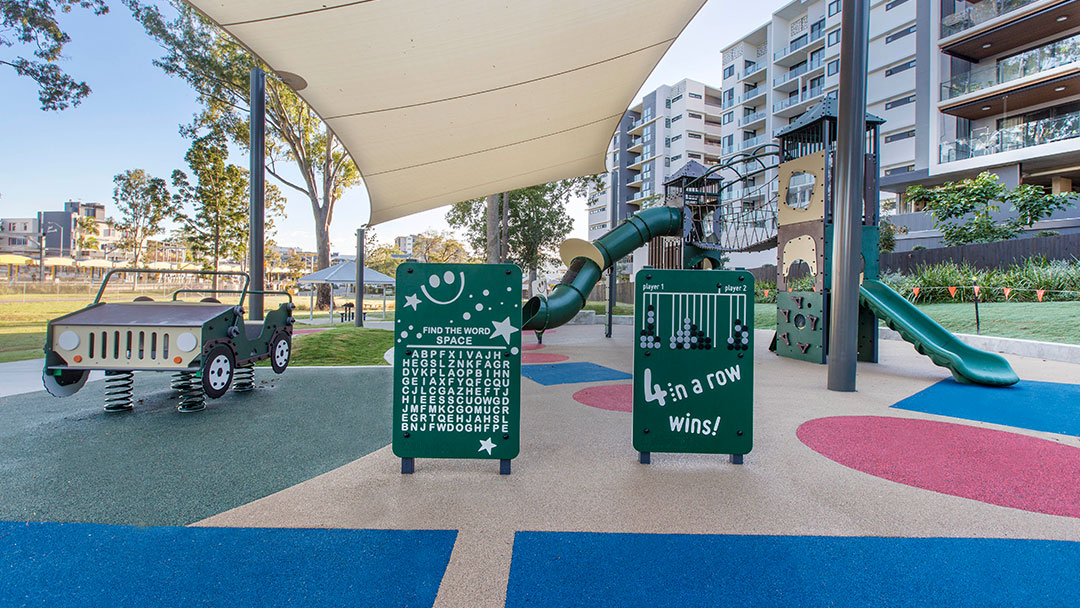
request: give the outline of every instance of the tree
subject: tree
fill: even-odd
[[[949,182],[934,188],[913,185],[906,190],[909,200],[917,206],[921,205],[934,216],[935,228],[942,232],[944,244],[950,246],[1012,239],[1037,222],[1073,204],[1074,194],[1047,194],[1042,186],[1027,184],[1011,189],[999,182],[998,176],[989,172],[984,172],[975,177],[956,182]],[[1001,204],[1009,204],[1017,216],[1012,218],[1000,219],[993,217],[1000,209]]]
[[[419,235],[414,243],[413,255],[424,262],[433,263],[470,263],[478,261],[461,242],[455,239],[450,232],[430,230]]]
[[[267,68],[208,19],[180,0],[169,0],[177,15],[175,19],[166,19],[156,6],[142,4],[137,0],[123,0],[150,36],[163,46],[166,54],[154,63],[167,73],[185,79],[195,90],[204,109],[183,130],[191,134],[207,128],[221,128],[230,140],[244,147],[248,147],[248,94],[250,69],[256,67]],[[360,183],[359,171],[329,127],[287,86],[277,78],[269,77],[266,84],[267,172],[281,183],[305,195],[309,199],[315,222],[317,265],[319,269],[329,267],[330,249],[329,233],[336,203],[347,189]],[[323,285],[319,288],[318,307],[329,306],[329,286]],[[291,164],[300,176],[299,183],[283,176],[285,166]]]
[[[64,47],[70,40],[70,36],[62,30],[57,19],[57,12],[68,13],[77,8],[90,10],[96,15],[103,15],[109,11],[104,0],[0,0],[0,47],[12,47],[19,45],[32,49],[30,58],[20,55],[0,59],[0,64],[12,67],[18,76],[28,77],[37,83],[40,104],[43,111],[64,109],[77,105],[90,94],[91,90],[87,84],[76,80],[61,69],[57,63],[61,59]]]
[[[203,263],[206,269],[218,270],[223,259],[242,260],[246,258],[249,250],[250,209],[248,172],[237,165],[228,163],[228,149],[225,134],[218,129],[212,129],[208,134],[194,139],[185,157],[195,182],[190,184],[187,174],[179,169],[172,172],[172,182],[176,193],[173,198],[178,210],[187,204],[193,208],[192,216],[182,215],[183,225],[180,234],[187,243],[195,260]],[[266,206],[265,223],[267,235],[273,234],[274,218],[283,214],[284,200],[276,188],[268,186],[264,197]],[[218,289],[218,276],[213,277],[213,289]]]
[[[583,196],[595,176],[560,181],[516,190],[509,193],[508,215],[503,211],[507,226],[507,260],[516,263],[528,271],[530,288],[539,270],[549,264],[558,262],[557,249],[573,227],[573,220],[565,210],[571,195]],[[489,229],[492,225],[488,209],[499,204],[499,195],[485,199],[475,199],[456,203],[447,214],[447,221],[453,227],[464,230],[469,243],[476,251],[489,251]],[[490,234],[499,234],[504,219],[497,217],[495,227]],[[497,251],[502,247],[493,247]]]
[[[397,268],[404,260],[404,255],[396,246],[384,244],[378,244],[365,254],[365,263],[366,267],[384,274],[391,277],[395,277]]]
[[[85,216],[76,216],[76,245],[77,249],[80,253],[90,250],[94,250],[98,248],[99,242],[97,238],[100,234],[96,218]]]
[[[133,256],[133,267],[139,267],[140,260],[148,240],[164,231],[164,224],[166,220],[175,216],[179,210],[178,205],[171,199],[165,179],[151,177],[143,169],[133,169],[114,176],[113,198],[121,217],[115,227],[122,233],[117,245],[124,251],[131,252]]]

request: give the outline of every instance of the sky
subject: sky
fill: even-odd
[[[116,215],[112,200],[112,177],[128,169],[140,168],[157,177],[168,178],[174,168],[186,169],[183,157],[190,143],[179,134],[179,125],[188,123],[199,108],[193,92],[184,81],[170,77],[151,62],[164,54],[118,2],[113,1],[109,15],[95,16],[81,9],[60,17],[61,26],[72,38],[66,46],[62,66],[72,77],[88,82],[93,92],[79,106],[58,112],[41,112],[35,82],[15,76],[11,68],[0,67],[0,217],[30,217],[40,210],[60,210],[64,201],[104,202],[107,215]],[[666,54],[628,107],[654,88],[688,78],[716,85],[721,81],[721,49],[763,23],[784,1],[765,0],[748,4],[731,0],[709,0]],[[332,251],[347,253],[355,249],[355,230],[369,218],[366,190],[361,186],[348,191],[337,205],[331,231]],[[279,244],[314,250],[314,222],[308,198],[278,184],[287,197],[286,218],[280,221],[274,239]],[[390,243],[396,236],[446,228],[444,207],[375,226],[378,240]],[[568,211],[576,223],[570,237],[587,237],[585,199],[572,200]],[[230,162],[247,167],[247,158],[235,153]],[[276,183],[269,174],[266,183]]]

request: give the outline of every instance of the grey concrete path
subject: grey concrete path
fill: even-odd
[[[0,397],[29,393],[43,390],[42,375],[44,364],[44,358],[12,362],[0,363]],[[105,373],[101,371],[92,371],[86,382],[91,382],[103,379]]]
[[[718,456],[654,454],[652,465],[639,465],[630,441],[631,414],[590,408],[573,401],[572,393],[595,383],[543,386],[522,379],[522,446],[512,476],[499,476],[492,461],[417,460],[415,474],[405,477],[388,447],[301,484],[202,521],[201,526],[321,527],[460,530],[437,600],[436,606],[503,606],[516,530],[617,532],[1002,537],[1080,540],[1080,524],[1076,519],[1026,512],[910,487],[843,467],[806,447],[796,438],[796,429],[806,420],[833,415],[876,415],[961,421],[888,408],[893,404],[949,375],[904,343],[882,341],[882,364],[860,364],[858,393],[836,393],[825,390],[826,367],[776,357],[766,350],[771,332],[757,332],[755,355],[756,371],[755,448],[739,467]],[[605,340],[600,326],[564,327],[545,337],[545,353],[567,354],[571,361],[588,361],[631,372],[631,327],[615,327],[615,339]],[[1080,378],[1080,366],[1009,356],[1021,378],[1051,381]],[[965,422],[1045,438],[1080,448],[1080,438]]]

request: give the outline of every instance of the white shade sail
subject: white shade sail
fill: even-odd
[[[371,224],[375,224],[467,199],[546,182],[606,171],[605,151],[623,113],[650,72],[705,0],[364,0],[330,2],[304,0],[188,0],[277,71],[300,77],[289,81],[340,138],[363,174],[371,203]]]

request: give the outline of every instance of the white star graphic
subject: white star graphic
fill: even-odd
[[[411,307],[415,311],[420,301],[416,294],[406,296],[406,300],[405,307]]]
[[[492,450],[497,446],[492,441],[490,437],[487,440],[480,440],[481,446],[477,451],[486,451],[491,456]]]
[[[506,344],[510,343],[511,335],[519,330],[512,326],[509,316],[501,322],[492,322],[495,329],[490,335],[490,339],[494,339],[500,336],[505,339]]]

